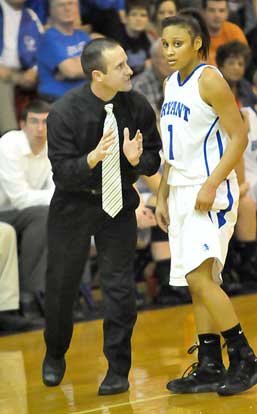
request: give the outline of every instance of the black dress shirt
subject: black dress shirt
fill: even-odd
[[[97,194],[101,194],[101,176],[102,162],[98,163],[95,168],[90,169],[87,163],[87,155],[96,148],[103,134],[103,126],[106,113],[103,107],[108,103],[113,103],[113,111],[117,121],[119,131],[122,189],[123,193],[127,191],[137,179],[139,175],[152,175],[158,170],[160,163],[159,151],[161,147],[161,141],[156,125],[155,113],[146,99],[135,91],[117,93],[115,97],[109,102],[103,101],[94,95],[89,84],[84,84],[83,86],[72,90],[63,97],[54,103],[47,119],[48,151],[53,171],[53,178],[57,188],[61,193],[80,192],[89,192]],[[129,128],[131,139],[139,128],[143,135],[143,153],[137,166],[133,168],[123,153],[123,131],[125,127]]]

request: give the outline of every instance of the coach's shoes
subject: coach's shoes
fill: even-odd
[[[219,385],[224,379],[226,370],[223,364],[216,361],[206,356],[204,356],[201,362],[197,362],[193,364],[186,370],[181,378],[170,381],[167,385],[167,389],[175,393],[194,393],[213,392],[217,391]]]
[[[64,357],[63,357],[56,359],[51,356],[47,353],[44,359],[42,370],[42,375],[43,383],[47,386],[55,386],[59,385],[64,375],[66,367],[66,363]]]
[[[218,386],[217,393],[221,396],[228,396],[240,393],[247,390],[257,384],[257,359],[251,348],[247,347],[240,350],[234,349],[230,346],[228,349],[228,353],[233,355],[233,353],[237,355],[238,359],[232,357],[227,373],[223,382]]]
[[[113,372],[112,370],[108,369],[107,373],[99,388],[98,393],[98,395],[108,395],[121,393],[126,392],[129,388],[129,384],[127,376],[121,376]]]

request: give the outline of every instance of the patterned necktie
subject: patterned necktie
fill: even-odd
[[[102,207],[105,212],[114,218],[119,212],[123,206],[121,181],[120,164],[119,136],[116,119],[113,113],[113,104],[108,104],[104,107],[107,113],[104,123],[104,127],[103,132],[105,133],[108,129],[112,129],[114,134],[114,144],[110,147],[111,153],[105,157],[105,158],[102,162]]]

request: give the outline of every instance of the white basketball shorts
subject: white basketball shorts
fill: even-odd
[[[188,186],[170,187],[169,198],[168,202],[169,206],[170,225],[169,226],[169,238],[171,253],[170,285],[177,286],[187,286],[186,275],[196,268],[208,258],[214,258],[212,273],[215,281],[220,284],[222,283],[221,271],[224,265],[227,253],[229,241],[233,233],[237,217],[237,212],[239,196],[239,191],[237,179],[224,180],[218,188],[215,200],[211,211],[207,212],[200,212],[195,209],[195,203],[201,185]]]

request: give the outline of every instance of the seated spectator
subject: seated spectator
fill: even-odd
[[[32,328],[32,323],[18,312],[19,306],[19,287],[18,266],[16,242],[16,236],[14,228],[8,224],[0,222],[0,301],[0,333],[25,331]]]
[[[218,47],[233,40],[237,40],[243,43],[247,44],[246,38],[241,28],[235,24],[227,21],[229,9],[228,8],[228,2],[224,0],[203,0],[203,11],[209,32],[211,41],[210,45],[208,61],[209,64],[216,65],[216,52]]]
[[[18,127],[16,116],[15,103],[15,87],[18,86],[24,89],[32,89],[36,87],[37,77],[37,66],[36,53],[39,40],[43,31],[43,28],[35,12],[29,9],[24,6],[25,0],[1,0],[0,5],[0,91],[1,101],[5,103],[1,106],[0,117],[0,135],[8,131]]]
[[[149,8],[147,2],[144,0],[131,0],[127,2],[125,24],[123,27],[120,40],[120,44],[125,50],[128,57],[128,64],[133,71],[134,75],[140,74],[143,70],[151,65],[150,54],[151,41],[146,30],[149,20]]]
[[[151,32],[155,38],[159,38],[161,35],[162,27],[161,29],[161,24],[164,19],[168,17],[171,17],[176,15],[178,10],[178,4],[177,0],[158,0],[155,5],[155,9],[153,15],[153,19],[152,19],[154,24],[151,28]]]
[[[228,261],[231,260],[231,267],[236,267],[236,270],[239,274],[244,290],[257,289],[257,253],[256,230],[256,209],[254,201],[248,191],[249,185],[252,186],[257,181],[246,183],[245,172],[253,168],[254,173],[253,176],[256,176],[256,159],[254,167],[249,165],[249,157],[253,162],[254,156],[254,140],[256,143],[257,127],[256,113],[252,109],[256,103],[256,97],[252,96],[250,85],[247,81],[243,82],[243,78],[249,54],[249,50],[247,46],[237,41],[225,44],[218,49],[216,58],[218,67],[229,84],[240,108],[244,115],[247,124],[249,141],[245,158],[245,167],[242,160],[238,167],[237,172],[240,189],[240,196],[238,212],[238,218],[235,230],[235,235],[234,248],[239,254],[240,262],[233,266],[233,258],[231,254],[228,255]],[[242,88],[242,84],[248,85],[248,95]]]
[[[39,81],[38,92],[41,98],[51,103],[69,90],[80,85],[84,82],[84,74],[81,65],[80,58],[81,52],[84,46],[90,39],[88,35],[84,32],[74,28],[77,18],[78,5],[77,0],[52,0],[50,4],[50,19],[52,27],[49,28],[42,37],[38,49],[38,63]]]
[[[255,10],[254,9],[255,0],[231,0],[233,1],[228,0],[229,14],[228,20],[236,24],[241,27],[245,34],[246,33],[253,28],[256,22]]]
[[[0,221],[12,224],[16,231],[18,244],[20,288],[20,296],[22,311],[30,317],[39,316],[38,300],[45,287],[46,257],[46,225],[48,213],[48,208],[54,189],[50,162],[47,155],[46,137],[46,120],[49,110],[49,104],[39,101],[33,101],[24,109],[20,123],[21,130],[8,132],[0,139]]]
[[[82,24],[90,25],[90,33],[95,32],[100,34],[114,39],[119,42],[120,40],[122,22],[123,24],[125,21],[125,0],[91,0],[85,1],[81,0],[80,3],[81,16]]]
[[[254,78],[255,73],[257,73],[257,2],[254,2],[256,9],[255,16],[255,24],[247,34],[246,36],[250,47],[251,49],[251,60],[249,65],[247,69],[246,75],[247,79],[252,82]]]
[[[162,45],[160,39],[157,39],[151,47],[150,54],[152,65],[141,73],[132,79],[133,89],[143,94],[147,99],[156,113],[157,121],[158,122],[160,114],[160,110],[162,105],[164,96],[163,93],[163,82],[166,77],[171,73],[170,67],[163,55]]]
[[[257,103],[257,97],[253,90],[253,85],[247,80],[244,77],[248,63],[250,59],[251,52],[248,46],[238,41],[233,41],[223,45],[218,48],[216,58],[216,62],[218,67],[221,71],[229,84],[237,101],[239,107],[251,106],[254,110]]]

